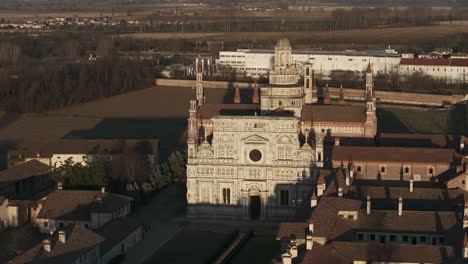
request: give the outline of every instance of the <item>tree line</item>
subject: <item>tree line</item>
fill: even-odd
[[[32,37],[21,34],[7,35],[0,40],[0,90],[0,103],[3,110],[19,112],[41,112],[73,104],[83,103],[97,98],[106,97],[130,91],[149,87],[152,83],[152,72],[149,66],[140,61],[131,61],[116,55],[117,51],[113,45],[113,40],[108,37],[100,37],[87,34],[57,34],[44,36]],[[89,56],[96,54],[95,60],[88,60]]]

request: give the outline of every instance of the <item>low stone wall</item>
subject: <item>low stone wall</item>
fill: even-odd
[[[385,103],[420,106],[441,106],[449,104],[457,104],[468,100],[468,95],[441,95],[417,93],[394,92],[386,91],[376,91],[376,95],[378,102]],[[195,80],[165,79],[155,79],[155,85],[160,86],[191,87],[195,85]],[[360,101],[364,101],[365,97],[365,91],[356,89],[344,88],[344,95],[346,100]],[[234,82],[216,81],[203,81],[204,88],[225,89],[232,88],[236,85]],[[339,97],[339,88],[333,87],[329,87],[331,98],[336,99]],[[243,83],[239,82],[238,85],[240,89],[253,88],[253,83]],[[323,97],[323,87],[319,88],[318,96]]]
[[[441,106],[449,104],[457,104],[462,102],[466,100],[464,95],[437,95],[433,94],[413,93],[398,92],[382,91],[376,91],[376,95],[378,102],[385,103],[399,104],[408,105],[412,105]],[[344,93],[345,99],[349,100],[360,101],[364,101],[365,94],[364,90],[351,89],[345,88]],[[339,97],[339,88],[330,87],[330,97],[334,99]]]

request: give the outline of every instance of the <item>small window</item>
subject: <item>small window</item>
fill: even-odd
[[[89,228],[89,225],[87,224],[83,225],[86,227],[84,228]]]
[[[354,216],[352,215],[348,215],[347,218],[353,220],[354,218]]]
[[[44,222],[44,227],[48,227],[48,222]]]
[[[444,237],[440,237],[439,240],[440,245],[441,244],[444,243],[445,239],[444,241]]]
[[[409,238],[407,235],[404,235],[403,237],[403,241],[406,242],[408,242]]]
[[[434,175],[434,168],[433,167],[429,167],[428,170],[428,175]]]
[[[362,241],[364,238],[363,234],[358,234],[357,239]]]
[[[410,168],[406,166],[404,168],[404,172],[405,174],[409,174],[410,172]]]
[[[396,236],[394,235],[390,235],[390,241],[395,241],[396,240]]]
[[[380,173],[384,174],[385,172],[386,174],[386,166],[385,165],[381,165],[380,168]]]
[[[425,236],[421,236],[420,239],[421,242],[425,243],[426,241],[426,237]]]
[[[376,239],[376,235],[375,234],[371,234],[370,236],[370,240],[374,241]]]
[[[361,166],[357,166],[357,172],[360,173],[362,172],[362,167]]]

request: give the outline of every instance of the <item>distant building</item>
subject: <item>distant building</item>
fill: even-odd
[[[29,140],[21,142],[15,148],[8,150],[8,166],[11,167],[26,161],[32,160],[36,160],[53,167],[61,166],[66,160],[70,160],[76,163],[82,163],[98,161],[108,161],[121,158],[125,153],[132,152],[146,156],[147,161],[153,165],[158,163],[159,143],[157,140],[69,140],[62,139],[58,140]]]
[[[100,191],[70,190],[64,190],[60,188],[48,195],[40,201],[42,205],[35,222],[39,226],[39,230],[44,233],[48,233],[52,230],[60,230],[69,225],[77,223],[87,228],[93,229],[97,229],[113,219],[124,217],[130,214],[132,198],[112,193],[106,192],[104,188]]]
[[[298,73],[302,73],[302,65],[311,63],[314,74],[329,77],[333,71],[350,71],[355,72],[361,75],[365,74],[369,63],[373,65],[374,74],[387,74],[393,72],[398,72],[398,68],[402,55],[392,49],[381,51],[357,51],[353,50],[339,51],[323,51],[319,50],[311,51],[293,51],[291,57],[291,63],[297,67]],[[216,62],[218,66],[227,66],[253,77],[264,76],[268,76],[270,69],[274,67],[275,55],[273,50],[247,49],[240,49],[236,51],[220,51],[219,58]]]
[[[464,83],[468,81],[468,59],[443,59],[435,58],[437,59],[407,58],[403,58],[400,63],[399,72],[401,76],[406,76],[418,73],[430,76],[437,79],[441,79],[445,80],[449,82],[460,82]]]
[[[143,229],[141,223],[135,219],[127,218],[121,218],[112,220],[99,229],[93,231],[78,224],[71,225],[51,234],[41,243],[23,252],[19,255],[8,262],[8,264],[33,264],[37,263],[58,264],[69,263],[92,264],[107,264],[114,258],[120,255],[124,255],[129,249],[135,247],[141,240],[143,236]]]
[[[373,66],[374,73],[379,74],[397,74],[401,77],[409,76],[418,73],[430,76],[436,79],[442,79],[451,83],[460,82],[464,83],[468,81],[468,59],[463,55],[454,55],[451,59],[448,51],[441,50],[437,51],[439,55],[435,56],[430,54],[425,57],[416,58],[411,54],[401,54],[392,49],[388,49],[383,51],[357,51],[353,50],[337,51],[296,51],[292,53],[292,62],[301,74],[303,65],[310,64],[314,74],[330,79],[332,72],[354,72],[359,76],[363,76],[370,62]],[[274,52],[270,50],[240,49],[236,51],[220,51],[219,58],[216,62],[217,66],[223,67],[228,67],[252,77],[268,76],[274,63]]]

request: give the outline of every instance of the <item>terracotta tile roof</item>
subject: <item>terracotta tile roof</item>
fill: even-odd
[[[26,162],[10,168],[4,171],[0,172],[0,184],[4,182],[13,182],[18,181],[35,176],[46,174],[51,172],[51,167],[43,163],[36,160],[32,160],[27,162]]]
[[[432,59],[410,58],[402,58],[400,61],[400,65],[409,65],[440,66],[447,66],[464,67],[468,67],[468,60],[466,59]]]
[[[114,212],[120,208],[124,207],[132,198],[107,192],[103,193],[99,191],[69,190],[56,190],[48,195],[44,203],[42,208],[37,217],[43,219],[79,220],[89,221],[91,216],[91,212],[96,212],[109,213]],[[102,203],[97,201],[98,197],[102,199]]]
[[[312,213],[310,220],[312,220],[314,224],[314,234],[325,237],[329,236],[335,224],[339,217],[338,214],[339,211],[358,211],[361,207],[362,202],[359,200],[355,200],[343,198],[333,197],[322,197]]]
[[[404,244],[392,244],[370,243],[346,242],[332,242],[330,246],[350,261],[385,262],[400,262],[423,263],[446,263],[447,260],[455,258],[455,248],[448,246],[416,245]]]
[[[281,222],[276,236],[277,239],[289,239],[293,237],[297,239],[305,239],[306,234],[308,229],[308,223],[300,222],[283,222],[282,224]]]
[[[101,245],[100,250],[100,254],[103,255],[105,254],[121,241],[123,240],[143,225],[142,222],[134,218],[125,217],[123,218],[117,218],[110,221],[96,231],[99,235],[105,238],[105,241]]]
[[[400,65],[418,65],[437,66],[449,66],[450,64],[450,60],[448,59],[429,59],[411,58],[402,58],[400,61]]]
[[[54,264],[73,263],[74,260],[84,254],[84,253],[93,249],[105,240],[104,238],[96,233],[77,224],[65,228],[66,236],[66,242],[63,243],[58,240],[58,231],[52,236],[48,238],[51,242],[52,251],[50,252],[45,251],[42,242],[40,243],[11,260],[10,264]]]
[[[62,139],[60,140],[29,140],[21,142],[17,147],[8,151],[8,155],[21,155],[25,157],[36,158],[38,154],[42,157],[52,157],[53,154],[120,154],[127,148],[134,148],[143,154],[155,154],[158,150],[158,140],[66,140]]]
[[[410,147],[426,147],[449,148],[457,148],[460,140],[460,136],[437,134],[439,135],[417,134],[399,134],[385,133],[381,133],[378,138],[377,141],[380,146],[392,146],[399,147],[397,146]]]
[[[366,120],[366,111],[364,106],[340,105],[305,105],[302,110],[301,121],[322,122],[347,122],[364,123]]]
[[[354,181],[354,177],[349,179],[349,185],[346,185],[346,175],[349,174],[348,170],[340,167],[335,169],[334,169],[333,173],[330,174],[325,178],[327,183],[326,184],[326,189],[324,192],[324,196],[336,196],[340,187],[341,189],[342,187],[343,195],[346,195],[352,187]]]
[[[350,260],[344,256],[333,247],[329,245],[324,246],[318,243],[314,243],[311,250],[307,251],[300,264],[321,264],[325,263],[342,264],[349,264]]]
[[[388,231],[428,233],[446,233],[452,230],[461,230],[462,228],[457,220],[458,219],[457,212],[427,211],[414,211],[404,210],[400,217],[397,210],[371,210],[371,212],[368,216],[365,209],[359,211],[358,219],[356,220],[342,219],[348,224],[353,225],[354,229],[364,231]]]
[[[220,116],[224,115],[233,116],[241,116],[243,115],[254,116],[256,112],[259,113],[260,109],[259,104],[204,104],[199,107],[197,114],[197,118],[202,119],[210,119],[215,116]]]
[[[409,186],[409,182],[405,181],[407,186],[403,187],[375,186],[367,186],[359,185],[353,186],[352,191],[356,193],[361,199],[365,199],[369,193],[372,199],[397,199],[401,194],[404,199],[417,200],[424,200],[427,202],[428,200],[439,201],[443,200],[456,199],[463,195],[463,191],[458,189],[427,188],[414,188],[413,192],[410,192]]]
[[[457,156],[454,150],[450,149],[420,148],[387,147],[371,147],[349,146],[334,146],[332,154],[332,160],[335,162],[347,162],[351,157],[354,162],[362,161],[363,162],[387,162],[410,163],[448,164],[452,163]]]

